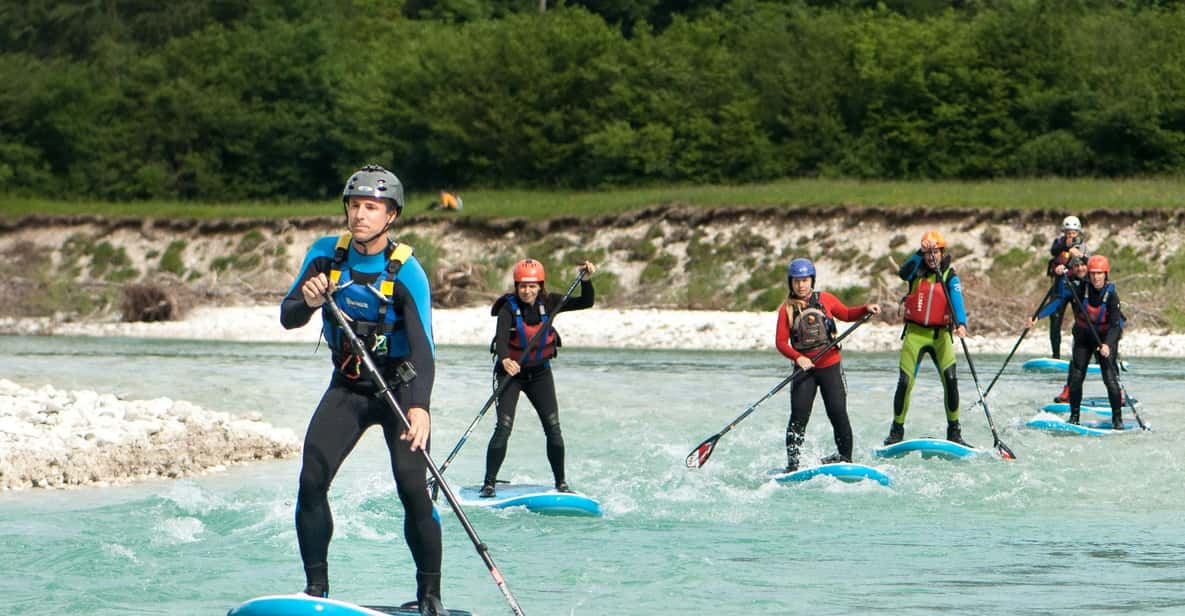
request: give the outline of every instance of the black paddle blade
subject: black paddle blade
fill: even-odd
[[[1017,460],[1016,455],[1012,452],[1010,448],[1006,446],[1003,442],[997,441],[995,445],[998,452],[1003,459],[1010,460]]]
[[[716,434],[706,440],[691,451],[685,459],[685,463],[688,468],[696,468],[701,467],[707,462],[714,450],[716,443],[720,438],[720,434]]]

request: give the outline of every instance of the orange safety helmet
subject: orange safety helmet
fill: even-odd
[[[944,249],[946,248],[946,242],[944,237],[938,230],[931,230],[924,233],[920,242],[922,247],[926,248],[928,244],[932,244],[934,247]]]
[[[545,280],[545,273],[543,265],[537,261],[529,258],[519,261],[515,266],[513,272],[514,283],[529,282],[533,282],[543,284]]]
[[[1093,272],[1098,272],[1109,273],[1110,267],[1108,259],[1102,255],[1092,255],[1087,262],[1087,269],[1088,273]]]

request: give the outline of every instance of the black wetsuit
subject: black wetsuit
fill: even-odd
[[[564,446],[558,414],[558,404],[550,362],[522,365],[518,374],[509,377],[502,366],[502,360],[511,356],[510,340],[515,331],[515,317],[508,301],[495,305],[497,317],[497,328],[494,340],[494,387],[507,378],[511,379],[497,401],[497,423],[487,449],[485,483],[493,484],[506,455],[520,393],[525,393],[538,414],[545,434],[547,455],[556,484],[564,483]],[[542,299],[547,312],[553,318],[561,312],[590,308],[594,303],[594,290],[590,281],[583,279],[579,296],[570,298],[562,308],[556,308],[563,295],[548,292]],[[519,302],[525,325],[536,325],[540,323],[538,307]]]
[[[427,585],[438,595],[442,555],[441,532],[427,489],[425,456],[410,450],[410,442],[398,439],[406,427],[381,398],[375,396],[375,387],[365,373],[349,379],[350,368],[340,368],[349,356],[341,349],[331,348],[335,368],[329,385],[312,416],[305,437],[295,518],[298,541],[309,584],[327,588],[327,553],[333,530],[333,521],[327,497],[328,489],[340,466],[368,427],[381,425],[390,456],[398,495],[405,509],[404,534],[417,567],[418,593]],[[397,357],[376,353],[372,355],[404,411],[416,406],[428,410],[434,378],[434,349],[430,328],[430,295],[425,272],[413,256],[402,267],[395,281],[391,309],[401,316],[402,326],[391,335],[392,347],[407,348],[407,355]],[[314,244],[305,260],[304,266],[281,306],[281,324],[289,329],[305,325],[319,308],[309,308],[299,288],[317,273],[328,273],[333,265],[334,238],[328,237]],[[355,285],[372,284],[386,265],[386,255],[359,255],[351,245],[345,265]],[[418,375],[410,384],[400,384],[394,373],[395,367],[405,360],[412,363]]]
[[[1078,301],[1071,300],[1076,318],[1073,330],[1073,348],[1069,374],[1069,401],[1072,417],[1078,417],[1083,395],[1082,387],[1091,356],[1096,357],[1108,396],[1114,424],[1121,421],[1123,399],[1118,380],[1118,370],[1116,360],[1118,356],[1118,345],[1122,332],[1122,316],[1118,294],[1109,282],[1102,291],[1087,282],[1072,289],[1084,307],[1097,308],[1105,304],[1104,323],[1093,323],[1094,331],[1080,312]],[[1100,340],[1109,346],[1109,357],[1103,358],[1098,350]]]
[[[839,454],[844,461],[850,461],[852,457],[853,440],[850,422],[846,409],[846,380],[841,361],[830,366],[810,370],[796,380],[791,390],[791,412],[786,435],[786,445],[789,452],[793,444],[796,459],[797,450],[804,438],[805,430],[811,414],[817,389],[821,392],[827,415],[834,429],[834,438]]]
[[[1047,267],[1047,273],[1053,280],[1055,287],[1059,286],[1058,275],[1054,273],[1055,266],[1060,265],[1068,267],[1070,256],[1069,250],[1075,247],[1082,251],[1084,256],[1089,252],[1083,241],[1081,235],[1077,236],[1073,242],[1068,244],[1063,234],[1053,240],[1050,250],[1051,257]],[[1049,335],[1051,347],[1052,358],[1060,358],[1061,334],[1066,306],[1063,305],[1053,312],[1049,313],[1050,323]]]

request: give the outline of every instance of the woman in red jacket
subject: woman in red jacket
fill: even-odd
[[[777,350],[795,363],[796,370],[805,371],[805,375],[795,380],[791,390],[791,412],[786,434],[787,472],[798,470],[799,451],[810,416],[817,390],[821,391],[826,411],[833,428],[838,452],[823,459],[822,463],[850,462],[852,453],[852,431],[846,409],[846,386],[839,347],[833,347],[820,356],[816,354],[833,340],[837,331],[835,320],[856,321],[868,313],[879,314],[880,308],[875,303],[849,308],[831,293],[815,291],[816,271],[812,261],[799,257],[790,263],[788,270],[789,296],[779,309],[776,339]]]

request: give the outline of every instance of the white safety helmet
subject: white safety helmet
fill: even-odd
[[[1078,217],[1072,215],[1064,218],[1062,225],[1063,231],[1070,230],[1081,231],[1082,226]]]

